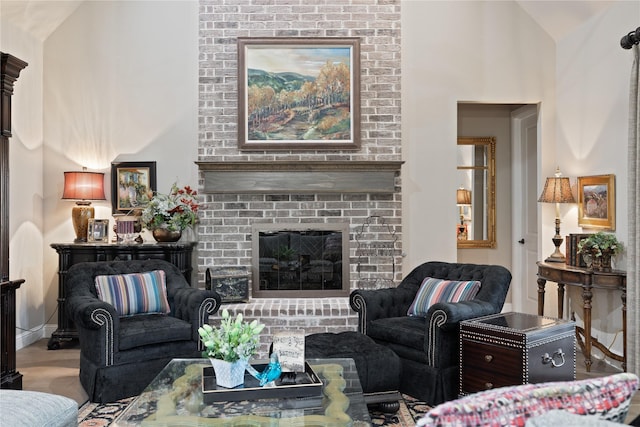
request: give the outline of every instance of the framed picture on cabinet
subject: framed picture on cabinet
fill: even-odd
[[[88,223],[87,242],[108,242],[108,230],[109,220],[105,219],[97,219],[89,218]]]
[[[111,186],[112,212],[115,214],[126,214],[138,210],[142,210],[149,202],[157,188],[156,179],[156,161],[152,162],[122,162],[112,163],[111,168]]]
[[[238,38],[238,145],[241,150],[343,149],[359,149],[360,142],[360,51],[358,38]]]
[[[610,230],[615,230],[615,174],[578,177],[578,205],[579,210],[578,221],[578,226],[589,228],[596,228]]]

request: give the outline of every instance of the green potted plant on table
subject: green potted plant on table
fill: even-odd
[[[228,310],[224,309],[221,314],[222,318],[220,326],[216,328],[206,324],[199,328],[200,339],[205,347],[204,355],[209,357],[215,372],[216,382],[220,386],[228,388],[234,388],[244,383],[244,374],[249,358],[257,352],[259,345],[259,334],[266,327],[255,319],[251,322],[243,321],[242,313],[238,313],[235,319],[231,318]]]
[[[197,192],[188,186],[180,188],[174,183],[169,194],[164,194],[156,192],[149,202],[142,211],[141,221],[147,229],[151,230],[155,239],[160,242],[171,242],[179,240],[182,234],[182,231],[196,224],[198,218],[197,213],[200,206],[197,199]]]
[[[616,234],[601,232],[593,234],[586,238],[581,240],[578,244],[578,253],[582,254],[588,267],[598,271],[611,271],[611,257],[616,255],[623,250],[623,245],[617,239]]]

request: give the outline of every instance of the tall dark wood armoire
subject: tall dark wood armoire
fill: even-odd
[[[13,94],[13,88],[21,70],[26,67],[27,63],[11,55],[0,52],[0,193],[0,316],[1,328],[0,345],[1,361],[0,388],[17,389],[22,389],[22,375],[16,370],[16,336],[15,332],[16,324],[16,291],[24,281],[23,279],[15,280],[10,280],[9,275],[9,141],[11,134],[11,98]]]

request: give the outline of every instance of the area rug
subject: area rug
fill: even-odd
[[[387,414],[374,410],[370,411],[373,426],[400,427],[410,427],[415,425],[415,421],[423,414],[427,412],[430,408],[423,402],[419,401],[412,397],[407,395],[403,395],[403,400],[400,401],[400,408],[397,413],[391,414]],[[136,397],[133,397],[106,404],[99,404],[90,402],[86,403],[79,409],[78,422],[80,427],[100,427],[109,426],[126,408]]]

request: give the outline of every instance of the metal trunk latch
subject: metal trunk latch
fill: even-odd
[[[552,356],[549,355],[549,353],[545,353],[542,357],[542,362],[543,364],[547,364],[551,363],[553,367],[560,367],[564,365],[565,363],[565,353],[561,350],[563,349],[559,349],[555,352],[554,352]],[[559,359],[559,362],[556,362],[556,359]]]

